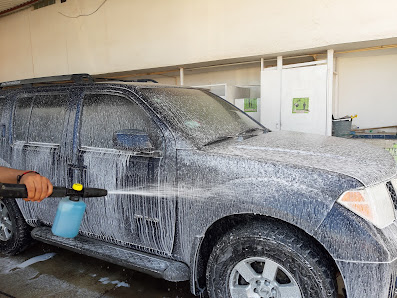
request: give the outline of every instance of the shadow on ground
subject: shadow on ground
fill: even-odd
[[[141,297],[150,298],[154,297],[181,298],[188,298],[195,297],[190,292],[189,282],[173,283],[115,265],[100,260],[75,253],[66,250],[40,243],[36,243],[18,256],[8,256],[0,255],[0,297],[14,297],[18,298],[33,297],[82,297],[86,298],[95,297]]]

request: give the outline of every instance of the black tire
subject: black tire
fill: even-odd
[[[28,247],[32,240],[31,235],[30,237],[31,228],[25,221],[15,199],[7,199],[0,200],[0,230],[0,253],[10,255],[15,255],[21,252]]]
[[[295,228],[275,221],[268,222],[254,223],[240,227],[228,233],[218,241],[211,254],[208,262],[206,275],[207,289],[210,298],[261,297],[293,298],[294,297],[333,298],[337,295],[334,263],[329,262],[323,251],[314,245],[312,239]],[[265,275],[274,276],[273,280],[262,277],[256,277]],[[251,282],[246,281],[242,275],[250,278]],[[289,287],[290,294],[286,294],[286,287]],[[268,269],[273,267],[277,269]]]

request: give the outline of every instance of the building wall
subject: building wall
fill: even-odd
[[[357,118],[353,118],[353,124],[361,128],[368,128],[397,125],[397,86],[396,82],[397,74],[397,49],[387,50],[372,51],[346,55],[337,58],[336,63],[336,70],[338,74],[338,90],[336,91],[334,105],[336,107],[335,116],[340,117],[357,114]]]
[[[334,118],[357,114],[352,123],[360,128],[367,128],[397,125],[397,85],[395,81],[397,74],[397,47],[396,49],[368,51],[346,54],[337,54],[336,62],[337,82],[337,88],[334,92]],[[233,87],[238,86],[251,86],[251,90],[258,92],[251,93],[250,97],[260,97],[259,89],[260,83],[260,65],[225,69],[221,68],[205,70],[198,74],[190,74],[190,71],[185,71],[184,83],[191,86],[224,84],[228,85],[228,100],[233,103],[239,96],[235,95]],[[155,79],[161,83],[175,85],[180,85],[178,72],[173,76],[163,76]],[[397,132],[397,129],[389,129],[390,132]]]
[[[191,86],[201,85],[222,84],[237,85],[241,86],[248,85],[260,85],[260,62],[259,61],[254,66],[249,65],[242,67],[223,67],[203,69],[203,71],[199,73],[193,73],[189,70],[185,70],[184,75],[184,85]],[[180,85],[180,80],[179,73],[172,76],[164,75],[160,77],[156,77],[156,80],[160,83],[174,85]]]
[[[0,49],[0,81],[60,74],[86,72],[94,74],[155,68],[243,57],[273,55],[280,53],[347,43],[393,38],[397,37],[397,19],[395,15],[397,4],[395,0],[383,0],[381,3],[369,0],[334,1],[324,0],[281,1],[275,0],[264,1],[260,0],[219,0],[215,1],[173,0],[168,1],[156,0],[137,1],[125,0],[107,0],[99,10],[95,11],[104,0],[69,0],[64,3],[59,3],[37,10],[26,10],[0,18],[0,38],[2,42]]]
[[[338,75],[336,89],[334,92],[334,115],[336,119],[347,115],[358,115],[353,120],[353,124],[361,128],[367,128],[397,125],[397,85],[394,80],[397,76],[397,48],[394,49],[367,51],[345,54],[337,54],[336,63],[336,71]],[[228,84],[229,89],[229,101],[233,102],[234,97],[233,90],[233,86],[251,86],[253,90],[259,89],[260,83],[260,65],[242,67],[225,69],[220,68],[214,69],[210,69],[201,73],[192,75],[189,71],[185,71],[185,75],[184,84],[193,86],[204,85]],[[161,83],[175,85],[179,85],[179,73],[175,73],[175,76],[164,76],[156,79]],[[254,93],[250,97],[260,97],[260,93]],[[390,132],[397,132],[397,130],[389,129]]]
[[[396,0],[384,0],[380,3],[368,0],[358,1],[329,0],[278,1],[249,0],[245,1],[229,0],[210,1],[178,0],[163,1],[159,0],[134,1],[128,0],[68,0],[37,10],[29,9],[0,18],[0,81],[82,72],[96,74],[161,68],[171,66],[175,68],[186,65],[196,66],[209,61],[236,59],[247,57],[273,57],[287,53],[305,51],[314,52],[310,49],[331,47],[343,49],[361,42],[390,39],[397,40],[397,19],[394,14],[397,8]],[[338,85],[335,91],[334,117],[358,114],[352,123],[361,128],[396,125],[397,87],[393,79],[397,77],[397,49],[348,54],[336,55],[336,70],[338,74]],[[229,102],[240,97],[235,86],[253,86],[250,97],[259,97],[260,69],[259,63],[233,67],[210,68],[192,72],[185,69],[184,85],[207,85],[226,84]],[[179,72],[156,77],[159,82],[169,84],[179,84]]]

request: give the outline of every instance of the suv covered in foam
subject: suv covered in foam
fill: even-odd
[[[54,219],[59,199],[47,199],[40,203],[27,202],[21,199],[5,199],[0,202],[0,249],[2,253],[15,254],[27,247],[31,238],[86,254],[173,281],[190,280],[193,294],[205,292],[212,297],[336,297],[338,291],[348,297],[393,297],[397,271],[397,225],[395,217],[397,174],[395,161],[386,151],[350,140],[291,132],[271,132],[231,104],[204,90],[155,84],[96,80],[86,74],[3,83],[0,98],[1,165],[34,170],[50,178],[54,185],[69,186],[76,182],[92,187],[105,188],[110,192],[105,198],[84,198],[87,205],[79,236],[71,240],[52,235],[50,228]]]

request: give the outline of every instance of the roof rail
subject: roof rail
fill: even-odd
[[[137,80],[132,80],[132,82],[149,82],[158,83],[158,81],[151,79],[135,79]]]
[[[70,75],[66,75],[46,77],[26,79],[22,80],[18,80],[5,82],[0,83],[0,88],[18,86],[22,85],[23,86],[32,86],[33,84],[52,83],[62,82],[66,81],[70,81],[74,83],[93,83],[94,81],[93,77],[88,74],[72,74]]]
[[[149,82],[158,83],[158,81],[151,79],[143,79],[127,80],[114,78],[98,77],[93,78],[96,80],[112,81],[127,82]]]

